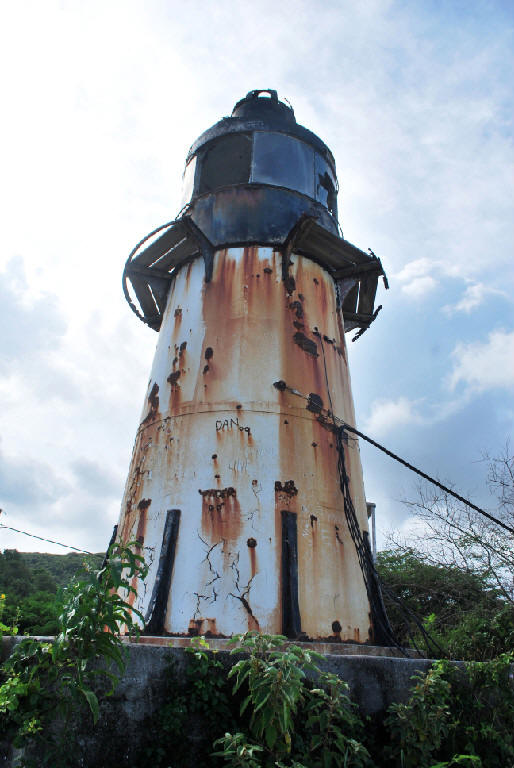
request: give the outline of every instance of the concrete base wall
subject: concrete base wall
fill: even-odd
[[[166,669],[170,657],[174,658],[176,675],[179,679],[184,675],[188,659],[183,648],[143,644],[128,644],[129,653],[125,673],[113,695],[103,700],[98,724],[94,728],[89,716],[79,726],[79,742],[82,755],[88,756],[79,758],[78,766],[114,765],[133,768],[135,756],[144,736],[144,720],[159,712],[165,702],[166,688]],[[399,658],[369,655],[370,647],[363,652],[360,646],[345,646],[345,654],[330,653],[318,664],[322,669],[336,674],[349,683],[353,700],[359,705],[363,714],[378,715],[384,712],[391,703],[407,700],[412,684],[411,677],[418,671],[426,671],[431,665],[430,660],[415,658]],[[217,657],[228,670],[235,660],[226,650],[219,650]],[[3,653],[8,656],[14,644],[11,639],[4,639]],[[0,765],[7,766],[15,765],[11,757],[5,756],[3,762],[0,756]]]

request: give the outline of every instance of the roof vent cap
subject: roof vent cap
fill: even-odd
[[[236,117],[251,120],[261,120],[265,121],[268,118],[278,119],[285,124],[294,125],[296,121],[292,107],[286,104],[278,99],[277,91],[272,89],[251,90],[245,97],[236,103],[232,112],[232,117]]]

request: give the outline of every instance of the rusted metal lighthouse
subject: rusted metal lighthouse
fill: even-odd
[[[357,440],[341,441],[334,414],[353,425],[354,413],[344,332],[356,328],[359,335],[375,319],[374,301],[379,276],[384,274],[380,262],[344,240],[338,230],[336,200],[338,186],[332,153],[317,136],[297,123],[292,108],[279,100],[275,91],[253,91],[235,105],[232,115],[207,130],[190,148],[184,174],[184,207],[178,219],[154,231],[131,253],[124,270],[124,291],[131,307],[159,336],[125,491],[117,535],[124,542],[137,539],[151,568],[145,583],[139,583],[135,604],[144,615],[148,634],[228,636],[251,629],[305,638],[377,642],[370,583],[358,544],[366,541],[367,513]],[[344,493],[350,494],[355,513],[351,526],[344,514]]]

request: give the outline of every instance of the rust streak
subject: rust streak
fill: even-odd
[[[203,490],[198,490],[202,497],[202,533],[211,541],[218,541],[222,539],[228,541],[236,541],[239,536],[241,528],[241,514],[240,507],[234,487]]]
[[[155,381],[148,397],[149,409],[147,415],[141,423],[144,424],[155,421],[159,410],[159,387]]]

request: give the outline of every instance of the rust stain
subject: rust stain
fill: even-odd
[[[282,493],[290,497],[298,495],[298,489],[297,489],[293,480],[290,480],[283,483],[280,481],[275,481],[275,493]]]
[[[207,497],[213,496],[218,499],[222,499],[224,500],[236,495],[236,491],[233,487],[229,487],[224,489],[211,489],[203,490],[199,489],[199,492],[205,500],[206,496]]]
[[[208,638],[225,638],[226,636],[218,632],[215,618],[192,618],[189,622],[188,633],[189,637],[203,635]]]
[[[257,570],[257,559],[255,546],[249,548],[250,563],[251,575],[252,579],[256,574]]]
[[[202,497],[202,533],[212,541],[218,541],[222,539],[229,541],[234,541],[238,539],[241,529],[241,514],[239,502],[234,487],[203,490],[198,490]]]
[[[142,422],[142,425],[156,420],[159,409],[159,386],[155,381],[148,397],[149,409],[147,415]]]
[[[345,335],[344,328],[342,312],[341,310],[336,311],[338,331],[339,331],[340,346],[334,346],[338,354],[343,357],[345,363],[347,362],[346,353]]]
[[[337,620],[336,620],[332,622],[332,625],[333,639],[340,642],[341,640],[341,634],[342,628],[341,623]]]
[[[180,370],[172,372],[167,378],[167,381],[170,383],[172,387],[178,386],[177,382],[181,375],[181,371]]]
[[[310,594],[310,599],[313,600],[315,606],[318,606],[320,602],[319,598],[320,590],[320,555],[323,556],[324,567],[330,567],[325,559],[325,555],[319,541],[318,532],[318,519],[316,515],[310,514],[311,540],[311,552],[306,551],[306,555],[311,564],[312,570],[311,574],[312,582],[312,588]],[[304,547],[303,536],[300,539],[300,551],[307,550],[307,540]]]
[[[334,423],[330,418],[323,415],[324,414],[320,414],[316,417],[316,421],[325,429],[333,433],[337,433],[337,427]],[[330,443],[328,447],[332,447],[332,443]]]
[[[206,638],[207,637],[214,637],[218,636],[217,628],[216,623],[216,619],[214,618],[208,618],[204,620],[208,623],[207,624],[208,627],[205,633]]]
[[[203,623],[203,619],[196,619],[192,618],[189,623],[188,632],[189,636],[196,636],[200,635]]]
[[[124,497],[123,507],[124,511],[121,517],[118,540],[125,544],[133,537],[134,527],[140,523],[140,500],[143,495],[148,473],[145,467],[150,457],[150,450],[158,445],[160,437],[161,414],[159,410],[159,386],[155,381],[147,398],[149,409],[139,428],[134,445]]]
[[[194,263],[190,262],[187,267],[186,276],[185,281],[186,279],[186,284],[187,288],[189,288],[190,282],[191,273],[193,264]]]
[[[294,301],[289,304],[289,309],[292,310],[296,317],[299,319],[303,318],[304,314],[304,312],[302,304],[300,301]]]
[[[151,504],[151,499],[142,499],[138,504],[137,508],[139,512],[139,517],[136,536],[135,554],[141,555],[145,539],[147,520],[147,511]],[[128,602],[131,607],[135,604],[136,592],[131,591],[128,597]],[[131,585],[134,590],[137,590],[138,578],[139,577],[135,576],[131,579]]]
[[[129,532],[130,530],[132,521],[131,520],[131,505],[130,501],[126,501],[125,510],[122,526],[119,535],[119,539],[122,544],[127,544]]]
[[[174,414],[178,412],[182,397],[181,388],[177,380],[186,372],[184,368],[185,364],[187,342],[185,341],[179,345],[175,344],[175,356],[172,362],[172,370],[167,379],[171,387],[168,404],[168,410],[169,414]]]
[[[259,622],[258,621],[253,614],[248,616],[248,630],[250,631],[254,631],[259,632],[260,630]]]

